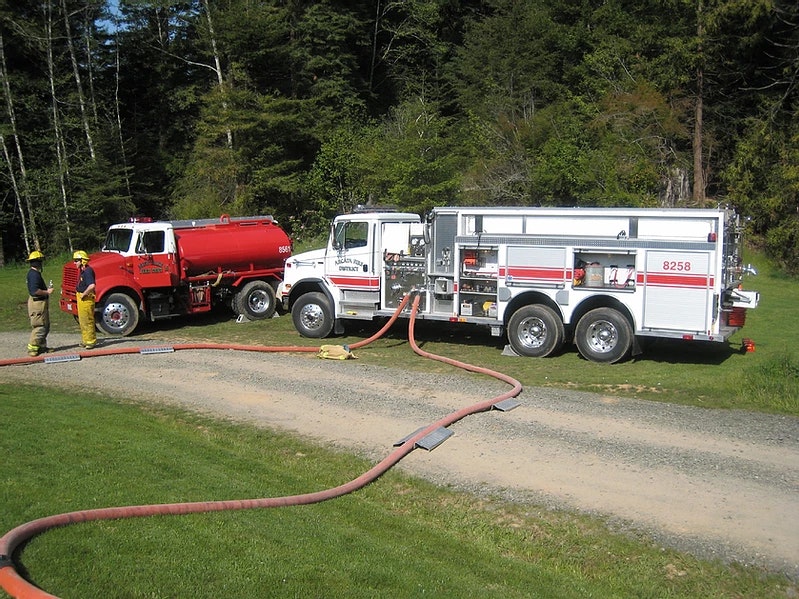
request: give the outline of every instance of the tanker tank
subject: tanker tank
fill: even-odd
[[[291,255],[291,241],[285,232],[271,219],[260,219],[229,222],[192,228],[176,228],[174,231],[180,257],[180,265],[184,275],[189,277],[228,271],[251,271],[282,268],[285,260]]]

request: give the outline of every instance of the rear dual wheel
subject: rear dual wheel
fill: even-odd
[[[243,314],[251,320],[258,320],[270,318],[274,315],[276,308],[276,297],[274,289],[269,283],[259,280],[248,282],[235,296],[232,303],[234,311],[238,314]]]
[[[586,313],[579,321],[575,330],[574,340],[581,355],[587,360],[600,363],[615,363],[627,357],[632,347],[633,331],[630,321],[617,310],[610,308],[597,308]],[[547,306],[535,304],[522,307],[511,316],[508,323],[508,337],[510,345],[517,354],[529,357],[548,357],[561,348],[565,336],[563,322],[555,311]]]
[[[583,357],[590,361],[602,363],[615,363],[625,358],[631,350],[633,338],[632,326],[628,319],[618,311],[611,308],[597,308],[586,313],[579,321],[575,330],[575,342],[580,353]]]

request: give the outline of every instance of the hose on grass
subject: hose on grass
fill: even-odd
[[[0,540],[0,586],[13,597],[20,599],[58,599],[27,580],[17,572],[13,558],[14,551],[24,543],[50,529],[85,522],[166,515],[182,515],[219,511],[296,506],[323,502],[357,491],[376,480],[416,448],[419,441],[435,430],[451,425],[469,415],[489,410],[497,403],[518,395],[522,390],[521,383],[514,378],[492,370],[451,359],[422,350],[415,341],[415,321],[421,296],[417,291],[404,297],[389,321],[374,336],[349,346],[355,348],[364,346],[382,336],[391,326],[406,306],[413,293],[415,297],[411,309],[408,336],[413,351],[423,357],[435,360],[476,373],[491,376],[509,384],[512,388],[503,394],[474,404],[451,413],[413,434],[381,461],[355,479],[341,485],[321,491],[295,495],[267,498],[142,505],[81,510],[40,518],[21,525],[6,533]],[[230,349],[250,351],[316,352],[317,348],[300,346],[264,347],[218,344],[183,344],[174,349]],[[115,355],[139,352],[132,348],[90,352],[90,356]],[[0,366],[21,363],[5,360]],[[22,363],[42,361],[37,358],[26,359]]]

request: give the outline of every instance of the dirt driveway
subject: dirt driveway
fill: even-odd
[[[455,434],[433,451],[414,450],[399,467],[438,483],[477,493],[486,493],[604,516],[614,528],[648,533],[658,542],[702,556],[764,567],[799,579],[799,419],[744,412],[710,410],[527,386],[519,398],[520,406],[508,412],[494,410],[469,417],[449,427]],[[73,361],[0,368],[0,381],[42,381],[93,389],[114,395],[169,402],[193,410],[288,430],[378,460],[390,452],[395,442],[451,412],[507,391],[504,383],[454,370],[450,375],[429,375],[368,365],[367,360],[321,361],[312,355],[195,350],[102,357]],[[0,359],[23,357],[27,333],[0,333]],[[102,348],[164,346],[162,339],[139,338],[106,340]],[[76,355],[76,335],[52,335],[49,339],[57,354]]]

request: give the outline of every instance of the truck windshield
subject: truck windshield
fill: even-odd
[[[107,234],[105,242],[102,249],[105,251],[113,251],[124,252],[129,250],[133,231],[129,229],[110,229]]]

